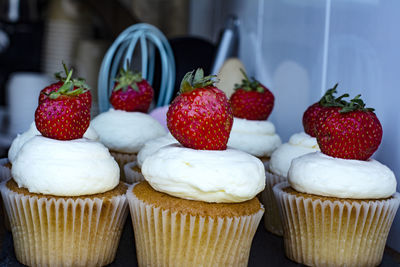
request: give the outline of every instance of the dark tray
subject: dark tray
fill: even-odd
[[[284,256],[283,243],[283,239],[268,232],[264,229],[262,220],[253,241],[248,266],[282,266],[286,267],[295,266],[302,266],[302,265],[292,262]],[[129,216],[123,231],[115,261],[110,266],[116,267],[125,266],[137,266],[136,255],[132,226]],[[2,250],[0,254],[0,266],[24,266],[16,261],[12,243],[12,236],[10,232],[6,232],[2,235],[4,236]],[[396,261],[394,257],[387,252],[385,252],[381,266],[384,267],[400,267],[400,262]]]

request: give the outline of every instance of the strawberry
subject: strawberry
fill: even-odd
[[[241,70],[245,78],[242,80],[242,84],[238,85],[237,83],[235,86],[235,92],[231,95],[230,100],[230,104],[232,108],[233,114],[236,117],[251,120],[266,120],[269,116],[272,111],[274,104],[274,96],[269,89],[253,78],[251,82],[243,70]]]
[[[119,75],[116,80],[112,93],[110,97],[110,102],[115,109],[130,111],[147,112],[153,98],[154,93],[153,89],[150,85],[146,80],[142,78],[141,73],[132,72],[131,70],[127,70],[121,69]]]
[[[71,91],[75,90],[79,90],[81,88],[85,91],[78,95],[90,109],[91,105],[92,99],[91,93],[88,86],[83,78],[71,78],[72,76],[73,70],[68,70],[64,63],[63,66],[65,71],[66,77],[62,77],[60,73],[55,73],[55,76],[58,82],[52,84],[42,89],[39,95],[39,103],[40,103],[49,98],[50,93],[56,91],[60,88],[65,84],[64,89],[67,89]]]
[[[349,102],[341,101],[341,106],[324,108],[319,114],[319,123],[317,127],[317,133],[316,137],[320,148],[323,153],[333,157],[348,159],[365,160],[369,159],[378,148],[381,142],[382,136],[382,127],[377,117],[371,108],[366,108],[364,103],[360,98],[360,94]]]
[[[38,130],[43,136],[59,140],[70,140],[80,138],[82,138],[90,123],[90,108],[91,96],[88,87],[82,83],[82,79],[79,80],[71,79],[72,71],[66,71],[68,75],[60,86],[61,81],[55,84],[49,86],[43,89],[39,99],[39,104],[35,112],[35,123]]]
[[[303,115],[303,119],[302,120],[305,133],[313,137],[317,136],[316,135],[318,118],[319,111],[320,112],[323,108],[319,102],[317,102],[307,108]]]
[[[319,112],[326,107],[332,107],[341,105],[342,98],[347,97],[348,93],[336,98],[332,95],[337,92],[336,89],[338,85],[337,83],[334,87],[326,91],[326,92],[319,101],[313,104],[307,108],[303,115],[302,121],[305,133],[313,137],[316,137],[316,133],[319,120]]]
[[[193,71],[186,74],[181,82],[180,93],[172,102],[167,113],[167,126],[171,133],[183,146],[195,149],[204,150],[226,150],[227,144],[233,121],[233,114],[226,95],[220,90],[213,85],[214,81],[214,76],[208,76],[204,77],[203,69],[197,69],[195,73]]]

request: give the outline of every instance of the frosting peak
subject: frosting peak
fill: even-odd
[[[281,144],[281,140],[279,136],[275,133],[275,126],[270,122],[266,120],[265,121],[251,120],[241,119],[235,117],[230,135],[228,142],[228,147],[234,148],[248,153],[255,156],[260,157],[270,156],[275,149]]]
[[[28,141],[35,136],[40,135],[41,137],[41,133],[37,130],[35,123],[36,122],[32,122],[29,129],[25,132],[21,134],[18,134],[16,138],[13,141],[8,152],[8,158],[11,163],[13,163],[15,158],[23,145]],[[89,126],[84,135],[84,137],[93,140],[97,140],[100,138],[99,137],[94,129],[89,124]]]
[[[12,175],[18,186],[26,188],[31,192],[61,196],[77,196],[101,193],[111,190],[119,184],[119,169],[118,165],[110,154],[107,148],[100,143],[85,138],[66,141],[61,141],[40,136],[35,136],[25,143],[21,149],[12,165]]]
[[[178,142],[169,132],[167,135],[155,139],[149,140],[151,141],[146,142],[142,149],[139,152],[137,156],[137,162],[139,167],[141,168],[145,159],[150,155],[154,154],[157,150],[164,146],[175,143],[179,143]]]
[[[183,147],[177,144],[172,144],[161,148],[155,153],[146,158],[142,166],[142,173],[151,186],[156,190],[178,197],[193,200],[222,203],[242,202],[254,198],[258,193],[262,191],[265,185],[265,171],[264,166],[259,159],[246,153],[237,150],[229,149],[220,151],[202,150],[196,150]]]
[[[315,152],[297,158],[293,160],[288,174],[289,182],[294,189],[300,192],[324,196],[328,196],[341,198],[364,199],[376,199],[389,197],[395,193],[397,183],[393,172],[386,166],[373,159],[365,161],[335,158],[323,154],[319,152]]]
[[[284,143],[273,152],[269,164],[269,170],[275,174],[285,177],[287,177],[288,171],[290,167],[291,162],[294,158],[310,153],[314,152],[319,151],[318,143],[317,143],[316,139],[303,132],[299,133],[293,134],[290,138],[288,143]]]
[[[93,119],[92,124],[94,128],[100,137],[100,141],[111,150],[124,153],[137,153],[147,141],[161,136],[165,135],[166,131],[160,123],[149,115],[141,112],[126,112],[128,111],[110,109],[106,112],[101,113],[97,117]]]

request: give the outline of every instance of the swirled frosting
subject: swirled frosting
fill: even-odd
[[[138,154],[137,159],[138,166],[141,168],[144,161],[148,156],[153,154],[159,149],[164,146],[175,143],[179,143],[178,142],[169,132],[167,135],[154,139],[151,140],[145,143],[145,144]]]
[[[36,122],[32,122],[29,129],[25,132],[21,134],[18,134],[16,138],[13,141],[8,152],[8,158],[11,163],[13,163],[15,158],[17,154],[20,150],[23,145],[33,137],[41,134],[37,129],[35,123]],[[97,140],[100,138],[99,137],[93,127],[89,126],[84,135],[84,137],[93,140]]]
[[[154,189],[180,198],[210,202],[225,203],[242,202],[253,198],[264,189],[265,183],[265,171],[264,166],[259,159],[244,152],[232,149],[219,151],[203,150],[196,150],[183,147],[178,144],[172,144],[161,148],[155,153],[147,157],[142,166],[142,173],[145,178]]]
[[[100,137],[100,141],[111,150],[124,153],[137,153],[143,146],[146,142],[152,139],[163,136],[167,133],[161,124],[149,115],[141,112],[126,112],[128,111],[110,109],[109,111],[100,114],[92,120],[92,125]]]
[[[312,137],[302,131],[301,133],[293,134],[290,138],[288,143],[285,143],[278,147],[272,154],[269,163],[269,169],[272,173],[286,177],[292,160],[293,159],[302,155],[314,152],[320,151],[316,138]]]
[[[281,145],[281,140],[279,136],[275,133],[275,127],[272,123],[268,121],[246,120],[247,119],[234,118],[234,120],[232,128],[228,142],[228,147],[229,147],[243,151],[255,156],[260,157],[270,156],[275,149]]]
[[[386,166],[375,160],[371,159],[364,161],[335,158],[325,155],[320,152],[315,152],[293,159],[288,175],[289,182],[294,189],[300,192],[324,196],[343,198],[362,199],[376,199],[389,197],[395,193],[397,183],[394,173]]]
[[[119,167],[105,146],[98,142],[84,138],[67,141],[61,141],[40,136],[35,136],[25,143],[16,157],[12,165],[12,177],[17,183],[19,187],[23,187],[29,190],[29,192],[47,194],[59,196],[78,196],[102,193],[111,190],[119,184]]]

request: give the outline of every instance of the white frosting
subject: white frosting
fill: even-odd
[[[99,141],[99,136],[95,130],[94,129],[92,125],[90,124],[83,136],[85,138],[95,141]]]
[[[159,137],[164,136],[166,132],[159,122],[147,114],[139,112],[126,112],[128,111],[110,109],[109,111],[102,113],[92,120],[92,125],[100,137],[100,141],[111,150],[124,153],[137,153],[147,141]]]
[[[142,166],[142,174],[154,189],[177,197],[208,202],[226,203],[241,202],[254,198],[260,192],[265,188],[265,171],[263,163],[257,158],[241,151],[230,149],[220,151],[204,150],[196,150],[183,147],[178,144],[172,144],[161,148],[155,153],[147,157]]]
[[[279,136],[275,133],[275,129],[274,125],[270,122],[265,120],[263,121],[242,119],[238,118],[234,118],[234,120],[232,128],[228,142],[228,147],[241,150],[255,156],[259,157],[270,156],[275,149],[281,145],[281,140]]]
[[[175,143],[179,143],[178,142],[169,132],[167,135],[155,139],[149,140],[151,141],[146,142],[142,149],[139,152],[137,157],[137,161],[139,168],[141,168],[144,161],[148,156],[153,154],[159,149],[164,146]]]
[[[366,161],[354,160],[335,158],[325,155],[320,152],[315,152],[293,159],[288,175],[289,182],[294,189],[300,192],[324,196],[328,196],[341,198],[364,199],[376,199],[389,197],[395,193],[396,189],[396,179],[394,173],[386,166],[373,159]]]
[[[12,175],[19,187],[27,188],[29,192],[56,195],[59,196],[77,196],[101,193],[111,190],[117,186],[119,182],[119,167],[105,146],[98,142],[84,138],[67,141],[61,141],[40,136],[35,136],[25,143],[12,164]]]
[[[32,122],[29,129],[25,132],[21,134],[18,134],[16,138],[13,141],[8,152],[8,158],[11,163],[13,163],[15,159],[15,158],[23,145],[33,137],[41,134],[37,129],[35,123],[36,122]],[[84,135],[84,137],[93,140],[97,140],[100,138],[99,137],[93,127],[89,126]]]
[[[284,143],[273,152],[270,159],[269,164],[269,170],[275,174],[285,177],[287,177],[287,175],[292,159],[310,153],[320,151],[316,138],[312,137],[302,131],[301,133],[297,133],[291,136],[288,143]]]

